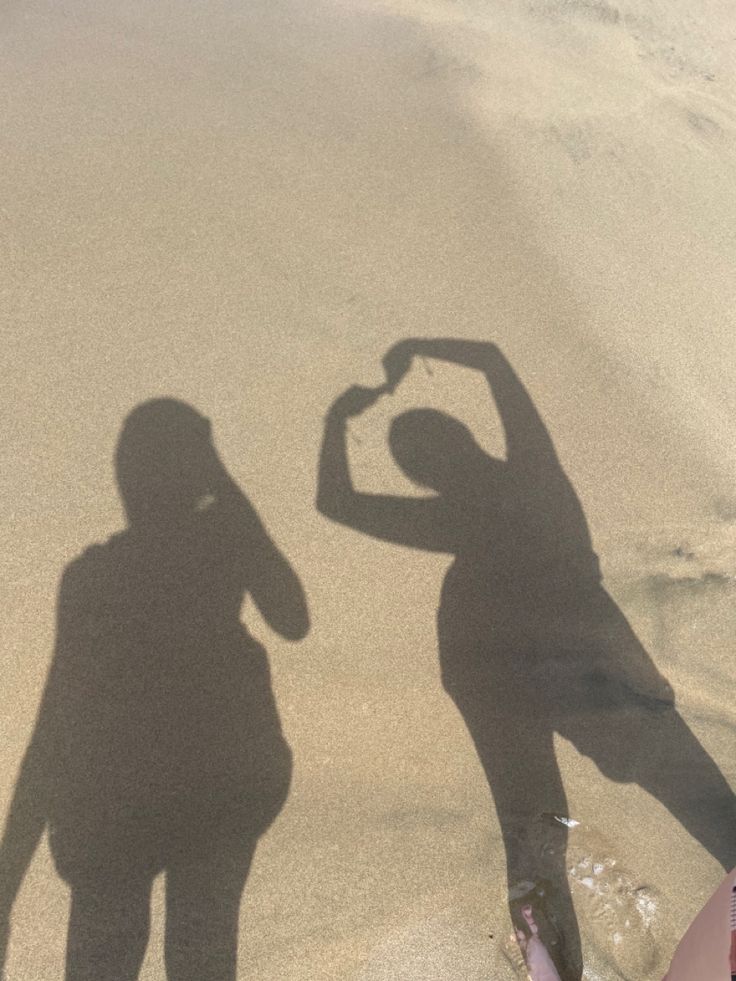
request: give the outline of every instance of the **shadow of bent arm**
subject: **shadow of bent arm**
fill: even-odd
[[[233,537],[238,541],[247,565],[247,588],[261,614],[272,629],[286,640],[300,641],[309,633],[310,623],[306,595],[296,573],[270,536],[252,504],[223,468],[219,478],[220,484],[218,489],[221,503],[228,507]]]
[[[346,418],[333,407],[327,414],[319,464],[316,506],[318,511],[327,518],[375,538],[408,547],[435,552],[452,553],[454,549],[447,519],[447,511],[441,498],[437,496],[418,498],[361,493],[354,488],[351,477],[346,442]]]

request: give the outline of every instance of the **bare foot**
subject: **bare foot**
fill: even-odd
[[[549,953],[539,937],[539,930],[534,917],[531,905],[525,905],[521,910],[521,914],[528,927],[531,934],[527,937],[521,930],[517,930],[517,938],[525,958],[530,981],[561,981],[560,977]]]

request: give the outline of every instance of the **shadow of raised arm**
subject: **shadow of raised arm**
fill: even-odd
[[[336,400],[327,412],[319,464],[316,506],[320,513],[332,520],[379,539],[402,545],[432,551],[453,552],[453,545],[448,530],[443,501],[435,495],[423,498],[368,494],[356,490],[351,479],[347,445],[347,419],[365,410],[389,389],[385,386],[374,389],[356,387],[348,390]]]
[[[408,339],[398,342],[386,355],[383,362],[391,390],[395,387],[409,368],[412,357],[417,356],[442,360],[480,371],[485,375],[501,419],[506,441],[508,462],[516,466],[557,464],[554,446],[547,430],[528,392],[501,351],[494,343],[450,338],[434,339]]]

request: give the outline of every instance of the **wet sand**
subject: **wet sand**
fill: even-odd
[[[679,711],[734,786],[733,642],[736,635],[733,326],[736,207],[736,112],[733,63],[734,14],[723,4],[566,2],[330,4],[103,5],[74,1],[10,6],[2,15],[4,303],[5,313],[2,638],[0,784],[6,808],[33,725],[53,646],[58,577],[75,554],[123,526],[111,460],[122,419],[141,400],[170,394],[210,417],[220,454],[296,570],[309,597],[312,631],[296,646],[278,638],[249,606],[244,617],[269,651],[274,689],[296,766],[288,804],[259,847],[242,906],[239,976],[300,981],[467,981],[517,978],[506,910],[503,846],[484,776],[460,717],[440,685],[434,618],[448,558],[384,544],[327,521],[314,507],[318,453],[326,408],[346,385],[381,383],[380,356],[402,337],[452,336],[496,342],[530,391],[585,511],[607,587],[676,694]],[[563,739],[555,744],[570,802],[572,888],[590,979],[658,979],[689,920],[721,879],[719,865],[644,790],[610,781]],[[463,369],[419,361],[398,390],[350,426],[352,467],[362,490],[414,493],[385,446],[389,419],[411,405],[438,405],[467,421],[489,452],[504,453],[500,427],[480,378]],[[8,978],[61,977],[69,896],[42,844],[13,911]],[[163,890],[158,882],[144,980],[162,979]]]

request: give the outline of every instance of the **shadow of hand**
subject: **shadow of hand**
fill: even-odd
[[[377,402],[380,397],[387,392],[386,386],[372,388],[354,385],[349,388],[335,400],[331,407],[330,414],[335,417],[342,418],[360,415]]]

